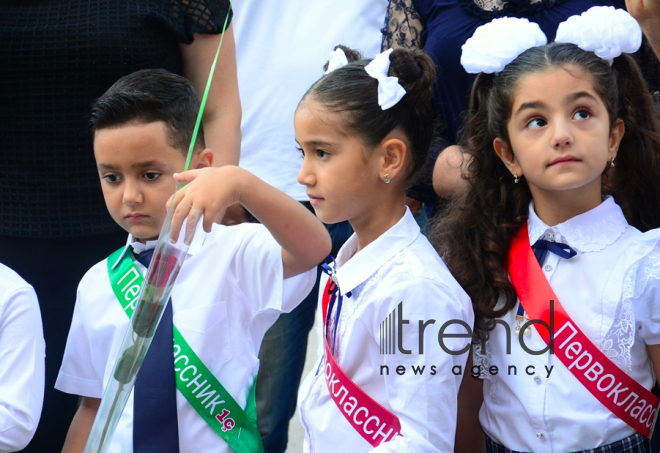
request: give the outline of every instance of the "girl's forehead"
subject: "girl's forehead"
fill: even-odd
[[[306,115],[310,115],[322,117],[334,114],[325,105],[316,99],[312,95],[303,99],[299,104],[296,111],[296,116],[300,113]]]
[[[342,113],[333,111],[321,103],[313,99],[303,99],[295,112],[294,123],[296,134],[308,132],[335,134],[346,136],[345,123],[345,119]]]
[[[593,76],[575,65],[565,65],[567,66],[552,67],[542,71],[532,72],[521,76],[516,84],[511,103],[514,112],[517,106],[531,102],[563,102],[579,93],[585,92],[595,96],[602,102],[595,86]]]

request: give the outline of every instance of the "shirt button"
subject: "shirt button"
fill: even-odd
[[[539,432],[537,434],[536,432],[536,437],[539,439],[543,439],[544,436],[543,433]]]
[[[534,379],[535,382],[539,383],[541,380],[542,379],[538,376],[535,376]]]
[[[553,233],[548,233],[547,236],[547,240],[549,241],[554,242],[555,238]]]
[[[544,267],[544,269],[547,273],[548,272],[552,270],[552,266],[548,264],[547,263]]]

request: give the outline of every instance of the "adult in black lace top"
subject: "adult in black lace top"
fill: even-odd
[[[0,0],[0,200],[0,260],[14,269],[35,287],[40,303],[47,347],[44,409],[37,434],[26,451],[59,452],[77,405],[75,397],[60,393],[53,388],[61,360],[75,300],[77,284],[86,270],[125,243],[127,234],[115,224],[105,209],[94,159],[88,120],[91,103],[122,76],[144,68],[163,68],[189,78],[199,93],[203,93],[206,80],[226,19],[228,26],[204,118],[206,144],[215,152],[215,163],[238,163],[240,140],[240,105],[236,77],[235,51],[228,0]]]
[[[660,53],[660,21],[657,13],[644,12],[645,2],[650,7],[660,3],[655,0],[540,0],[390,0],[383,36],[383,49],[391,47],[412,47],[423,48],[435,59],[439,66],[438,77],[435,84],[433,102],[441,124],[440,134],[442,138],[432,147],[429,165],[424,178],[416,188],[414,195],[423,201],[432,202],[435,198],[430,181],[433,165],[440,152],[450,145],[456,144],[464,113],[467,109],[469,92],[475,76],[467,74],[460,63],[461,47],[478,27],[496,18],[505,16],[527,18],[539,25],[550,41],[554,39],[558,25],[572,15],[580,14],[593,6],[613,6],[626,9],[626,3],[632,6],[631,12],[640,22],[645,35],[653,45],[656,53]],[[637,59],[644,72],[650,87],[654,92],[660,90],[660,66],[648,40],[637,55]],[[440,184],[440,190],[450,190],[460,179],[460,172],[456,169],[453,178],[445,174],[447,184]],[[445,159],[455,154],[448,153]]]
[[[0,151],[2,158],[0,170],[0,235],[21,237],[67,237],[115,231],[119,228],[106,213],[95,168],[91,137],[87,123],[90,104],[121,76],[144,68],[161,68],[188,76],[201,94],[224,21],[229,1],[169,0],[34,0],[28,1],[0,0],[0,97],[2,104],[0,111]],[[211,149],[231,151],[223,162],[238,162],[238,125],[216,127],[205,122],[205,129]],[[236,123],[237,106],[220,113],[220,98],[229,107],[239,99],[230,90],[232,84],[220,83],[232,69],[223,61],[214,85],[216,92],[207,108],[209,119],[217,120],[223,115],[233,115]],[[196,33],[205,33],[208,39],[193,40]],[[227,55],[232,43],[225,39],[223,47]]]

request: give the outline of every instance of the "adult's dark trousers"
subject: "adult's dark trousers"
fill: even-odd
[[[44,405],[37,431],[32,441],[24,451],[32,453],[60,452],[71,421],[77,409],[79,400],[76,396],[63,393],[55,389],[54,385],[60,368],[72,317],[79,282],[88,269],[125,244],[127,235],[125,232],[72,238],[41,239],[0,236],[0,261],[15,271],[34,287],[39,300],[46,344],[45,383]]]

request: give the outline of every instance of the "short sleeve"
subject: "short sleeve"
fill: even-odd
[[[172,0],[172,18],[175,24],[179,41],[185,44],[189,44],[193,42],[194,38],[193,34],[221,34],[226,27],[231,23],[233,12],[231,9],[229,0]]]
[[[79,286],[76,303],[62,363],[56,382],[55,388],[63,392],[88,397],[101,398],[103,391],[103,376],[96,372],[92,357],[92,339],[89,331],[90,327],[85,319],[81,291]],[[98,357],[103,354],[97,351]]]
[[[283,278],[282,249],[264,225],[248,224],[241,224],[230,228],[242,228],[242,234],[237,238],[240,242],[237,246],[231,266],[236,281],[249,302],[252,313],[268,309],[272,309],[282,312],[289,312],[299,304],[309,293],[314,283],[316,274],[316,268],[285,280]]]
[[[45,349],[40,312],[35,291],[21,279],[19,287],[14,284],[20,279],[13,271],[9,277],[12,281],[12,288],[7,288],[5,279],[8,268],[2,267],[0,271],[0,332],[0,395],[0,451],[17,451],[23,449],[31,440],[39,421],[42,407],[44,391],[44,367]]]
[[[110,285],[107,270],[107,261],[103,260],[95,265],[85,274],[78,287],[76,302],[62,362],[55,386],[60,391],[85,397],[102,398],[104,383],[112,369],[127,327],[129,323],[129,319],[115,298]]]

